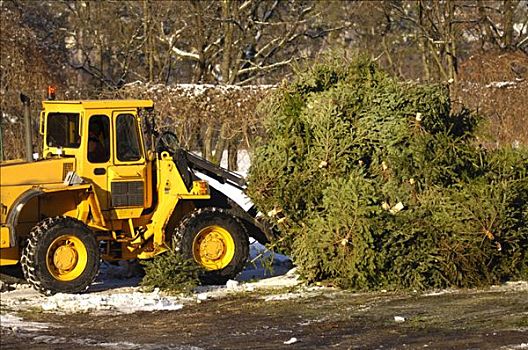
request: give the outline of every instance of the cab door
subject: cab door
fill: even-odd
[[[114,133],[113,141],[113,165],[108,168],[108,187],[110,190],[110,201],[111,217],[117,219],[139,217],[147,204],[147,164],[136,111],[121,111],[112,113],[112,121]]]
[[[88,118],[88,124],[85,132],[88,136],[87,140],[85,139],[86,158],[81,165],[83,169],[81,175],[86,178],[89,178],[94,187],[101,208],[105,213],[109,208],[109,204],[110,200],[108,182],[108,173],[107,169],[112,166],[113,159],[111,146],[113,142],[112,138],[113,133],[111,125],[111,115],[105,111],[96,110],[89,113]]]

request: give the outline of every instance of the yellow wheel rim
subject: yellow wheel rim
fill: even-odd
[[[60,281],[72,281],[79,277],[85,269],[87,265],[87,250],[83,242],[78,238],[72,235],[63,235],[58,237],[52,242],[47,251],[46,260],[48,270],[54,278]]]
[[[235,244],[230,232],[219,226],[213,225],[203,229],[198,233],[193,242],[193,256],[196,262],[207,270],[217,270],[225,268],[233,259],[235,251]]]

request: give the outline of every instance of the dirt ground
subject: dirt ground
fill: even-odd
[[[86,314],[73,314],[63,315],[30,311],[19,313],[25,320],[49,323],[52,327],[34,332],[29,332],[3,327],[1,335],[1,349],[187,349],[419,349],[528,349],[528,289],[525,283],[514,287],[479,290],[462,290],[430,294],[408,293],[370,293],[360,294],[328,289],[317,289],[302,294],[299,290],[267,292],[245,292],[214,300],[188,305],[177,311],[140,312],[132,314],[100,315]]]

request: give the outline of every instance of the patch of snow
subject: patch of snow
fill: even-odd
[[[76,338],[74,339],[56,336],[48,335],[38,335],[29,337],[31,342],[57,345],[58,344],[70,344],[70,343],[87,346],[92,346],[100,348],[117,349],[129,350],[144,349],[152,348],[147,346],[134,343],[130,342],[99,342],[94,339],[88,338]]]
[[[232,280],[228,280],[226,284],[226,288],[232,290],[239,289],[237,288],[241,285],[240,284],[238,281]]]
[[[443,290],[438,290],[430,292],[428,292],[421,295],[425,296],[438,296],[442,295],[455,293],[455,290],[451,289],[445,289]]]
[[[20,121],[21,121],[19,117],[14,115],[9,114],[4,111],[0,111],[0,115],[2,120],[7,120],[9,123],[14,124]]]
[[[404,317],[400,316],[394,316],[394,321],[398,323],[402,323],[406,321],[406,319]]]
[[[199,302],[212,299],[219,299],[233,293],[244,292],[252,292],[256,290],[266,290],[288,288],[294,287],[302,284],[294,270],[292,273],[260,280],[253,282],[244,282],[237,285],[231,284],[229,289],[226,285],[220,286],[200,286],[195,289],[196,299]],[[281,300],[279,296],[277,300]],[[298,297],[302,296],[300,293]]]
[[[293,337],[288,340],[283,342],[283,344],[288,345],[290,345],[298,342],[298,339],[294,337]]]
[[[136,291],[129,293],[97,294],[56,294],[47,298],[47,300],[40,305],[43,311],[55,311],[71,313],[97,311],[115,311],[119,313],[131,313],[141,311],[169,311],[180,310],[183,306],[181,299],[173,297],[161,296],[159,290],[155,290],[150,293],[143,293]]]
[[[525,23],[514,23],[513,28],[518,35],[523,35],[527,33],[528,33],[528,26],[525,25]]]
[[[264,279],[254,282],[244,284],[244,287],[251,286],[255,287],[255,289],[277,288],[294,287],[300,285],[302,282],[297,274],[293,273]]]
[[[528,291],[528,281],[510,281],[500,285],[494,285],[488,288],[493,291]],[[423,293],[422,296],[438,296],[448,294],[453,294],[460,292],[456,289],[445,289],[443,290],[437,290]]]
[[[476,34],[476,32],[471,31],[467,30],[463,30],[462,33],[463,38],[468,42],[475,42],[479,40],[480,40],[480,36]]]
[[[144,346],[143,345],[137,344],[130,342],[105,342],[101,343],[97,343],[97,346],[100,347],[115,349],[126,349],[130,350],[135,349],[140,349]],[[90,343],[93,341],[86,339],[82,339],[80,340],[82,341],[77,343],[82,344]],[[69,342],[69,340],[66,341]]]
[[[271,295],[264,297],[264,301],[268,302],[271,301],[280,301],[298,299],[304,296],[304,294],[300,292],[295,292],[297,293],[287,293],[281,294]]]
[[[505,283],[500,285],[496,285],[489,287],[493,290],[508,291],[527,291],[528,293],[528,281],[509,281]]]
[[[514,81],[500,81],[498,82],[492,82],[486,85],[485,87],[488,88],[505,88],[509,87],[514,86],[518,83]]]
[[[0,317],[0,324],[2,328],[9,328],[15,331],[24,331],[29,332],[40,331],[44,329],[47,329],[51,327],[48,323],[37,322],[25,321],[20,317],[10,314],[2,314]]]
[[[85,312],[104,313],[131,313],[141,311],[159,311],[168,310],[172,311],[182,309],[184,298],[165,296],[160,294],[159,290],[155,290],[150,293],[141,293],[139,287],[125,287],[99,292],[80,294],[64,294],[60,293],[47,297],[30,288],[18,288],[12,291],[2,293],[2,307],[8,309],[21,310],[33,308],[48,312],[69,313]]]
[[[248,151],[244,149],[237,150],[237,169],[236,173],[240,174],[241,176],[246,177],[248,173],[249,168],[251,164],[251,160],[250,155]],[[228,168],[228,151],[226,150],[222,153],[222,157],[220,162],[220,166],[226,169]]]
[[[208,299],[208,294],[205,292],[201,292],[203,293],[198,293],[197,296],[197,300],[200,301],[204,301]]]
[[[528,343],[522,343],[520,344],[511,345],[503,346],[499,349],[506,350],[513,350],[524,349],[528,349]]]
[[[159,84],[150,84],[139,81],[135,81],[124,85],[124,88],[131,88],[140,87],[152,93],[166,92],[171,93],[179,92],[180,94],[192,97],[197,97],[206,93],[210,90],[221,93],[227,93],[231,91],[247,91],[264,90],[275,89],[277,85],[247,85],[243,86],[220,84],[177,84],[173,85]]]

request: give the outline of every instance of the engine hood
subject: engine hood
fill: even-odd
[[[1,186],[34,185],[57,183],[62,183],[68,171],[75,171],[75,158],[58,158],[56,159],[49,159],[32,162],[28,162],[19,160],[4,162],[0,163],[0,182]]]

